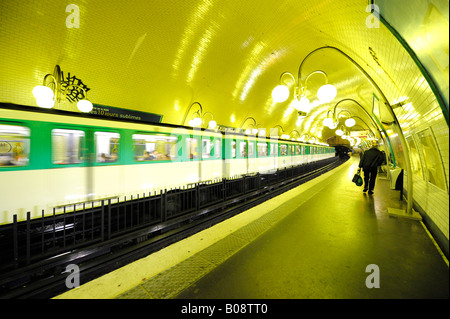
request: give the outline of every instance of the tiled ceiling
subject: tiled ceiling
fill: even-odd
[[[282,103],[274,103],[270,92],[278,83],[282,72],[289,71],[296,76],[301,62],[313,50],[323,46],[334,46],[345,52],[364,68],[378,84],[392,103],[415,90],[425,90],[432,99],[415,107],[414,112],[425,116],[431,110],[439,110],[433,95],[413,61],[395,37],[382,25],[378,28],[367,28],[367,1],[355,0],[338,1],[320,0],[311,1],[235,0],[222,1],[216,0],[144,0],[122,1],[117,0],[69,1],[46,0],[22,1],[3,0],[1,4],[0,101],[19,104],[37,105],[31,91],[58,63],[65,74],[69,72],[81,79],[90,89],[89,98],[93,103],[161,114],[165,123],[181,124],[186,111],[193,102],[200,102],[204,112],[211,112],[218,124],[238,128],[247,117],[253,117],[259,126],[269,128],[280,125],[287,134],[293,131],[314,136],[323,142],[335,132],[322,129],[321,123],[329,109],[343,98],[356,99],[370,113],[372,109],[372,95],[376,92],[368,80],[345,58],[334,50],[320,50],[305,61],[302,73],[303,80],[311,71],[322,70],[328,74],[329,82],[337,86],[338,94],[332,102],[314,107],[306,118],[297,126],[297,113],[291,104],[292,98]],[[67,28],[66,21],[70,14],[65,8],[72,3],[79,7],[80,28]],[[322,76],[312,76],[308,82],[307,96],[312,101],[316,99],[315,93],[324,80]],[[371,123],[365,112],[355,103],[342,103],[341,108]],[[66,104],[60,108],[76,109],[74,105]],[[356,118],[359,128],[367,126]],[[411,119],[405,116],[404,124]]]

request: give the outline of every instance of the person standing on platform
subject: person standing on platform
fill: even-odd
[[[378,143],[375,141],[373,144],[372,148],[364,152],[360,160],[359,164],[358,173],[362,169],[364,173],[364,187],[363,192],[368,192],[369,195],[372,195],[374,190],[377,173],[378,168],[384,161],[383,157],[383,153],[378,149]]]

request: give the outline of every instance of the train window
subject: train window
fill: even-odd
[[[220,158],[221,156],[221,143],[220,139],[216,139],[215,142],[215,146],[214,150],[215,156],[216,158]]]
[[[76,164],[84,162],[84,151],[83,153],[84,145],[85,135],[84,131],[79,130],[59,129],[52,129],[52,157],[53,163],[62,165],[67,164]]]
[[[240,144],[240,157],[243,158],[247,157],[247,146],[245,141],[241,141]]]
[[[186,145],[187,155],[188,159],[194,159],[198,158],[198,143],[197,138],[186,138]]]
[[[250,157],[254,157],[254,142],[248,142],[248,156]]]
[[[203,139],[202,142],[202,157],[203,159],[210,158],[212,155],[212,144],[210,139]]]
[[[102,163],[110,163],[118,161],[119,151],[119,144],[120,136],[118,133],[110,132],[95,132],[94,135],[96,150],[96,161]]]
[[[258,157],[267,156],[268,152],[268,150],[267,143],[257,143],[257,149]]]
[[[135,159],[138,161],[149,161],[156,160],[161,161],[172,160],[176,159],[176,148],[177,138],[176,136],[172,136],[160,134],[133,134],[132,137],[134,147],[135,155]]]
[[[0,167],[7,166],[23,166],[28,165],[29,161],[30,144],[29,135],[30,137],[30,132],[29,128],[20,126],[8,125],[0,125]]]
[[[287,145],[280,145],[280,155],[283,156],[287,155]]]
[[[301,150],[301,146],[300,145],[296,145],[295,147],[296,149],[296,155],[302,155]]]

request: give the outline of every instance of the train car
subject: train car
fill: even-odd
[[[189,185],[194,183],[268,171],[334,156],[334,148],[302,144],[296,142],[263,137],[247,136],[243,134],[227,134],[216,131],[164,124],[149,124],[127,121],[93,118],[88,115],[54,110],[45,110],[29,107],[3,105],[0,110],[0,224],[11,223],[15,213],[20,221],[26,218],[26,213],[30,212],[32,218],[52,214],[54,208],[100,199],[113,198],[142,194]]]

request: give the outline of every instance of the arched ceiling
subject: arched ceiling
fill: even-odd
[[[31,92],[58,63],[65,74],[69,72],[81,79],[90,89],[89,98],[93,103],[159,114],[163,115],[163,123],[181,124],[186,111],[193,102],[200,102],[204,112],[211,112],[218,124],[238,128],[247,117],[253,117],[260,127],[271,128],[280,125],[286,134],[294,131],[312,136],[324,141],[335,133],[331,130],[323,129],[322,122],[328,111],[340,100],[346,98],[355,99],[371,113],[374,89],[370,83],[346,58],[332,50],[321,50],[310,56],[303,66],[302,77],[318,69],[328,73],[329,82],[336,86],[338,93],[333,102],[315,106],[302,122],[297,124],[297,113],[291,104],[292,96],[284,103],[275,103],[270,95],[284,71],[288,71],[296,76],[301,62],[312,51],[323,46],[336,46],[355,60],[377,81],[391,101],[402,97],[404,89],[399,87],[401,76],[420,76],[413,63],[394,63],[408,60],[408,56],[393,35],[382,24],[377,28],[369,28],[366,24],[368,17],[366,0],[331,1],[327,0],[304,1],[294,0],[279,1],[267,0],[188,0],[78,1],[80,23],[78,28],[67,28],[66,21],[71,13],[65,10],[71,1],[46,0],[21,2],[4,0],[2,4],[1,55],[1,101],[29,105],[37,105]],[[324,80],[322,76],[312,76],[308,82],[307,97],[312,101],[316,100],[315,93]],[[370,123],[367,113],[354,103],[342,103],[339,107]],[[76,109],[74,105],[66,104],[60,108]],[[356,118],[359,129],[367,126]]]

